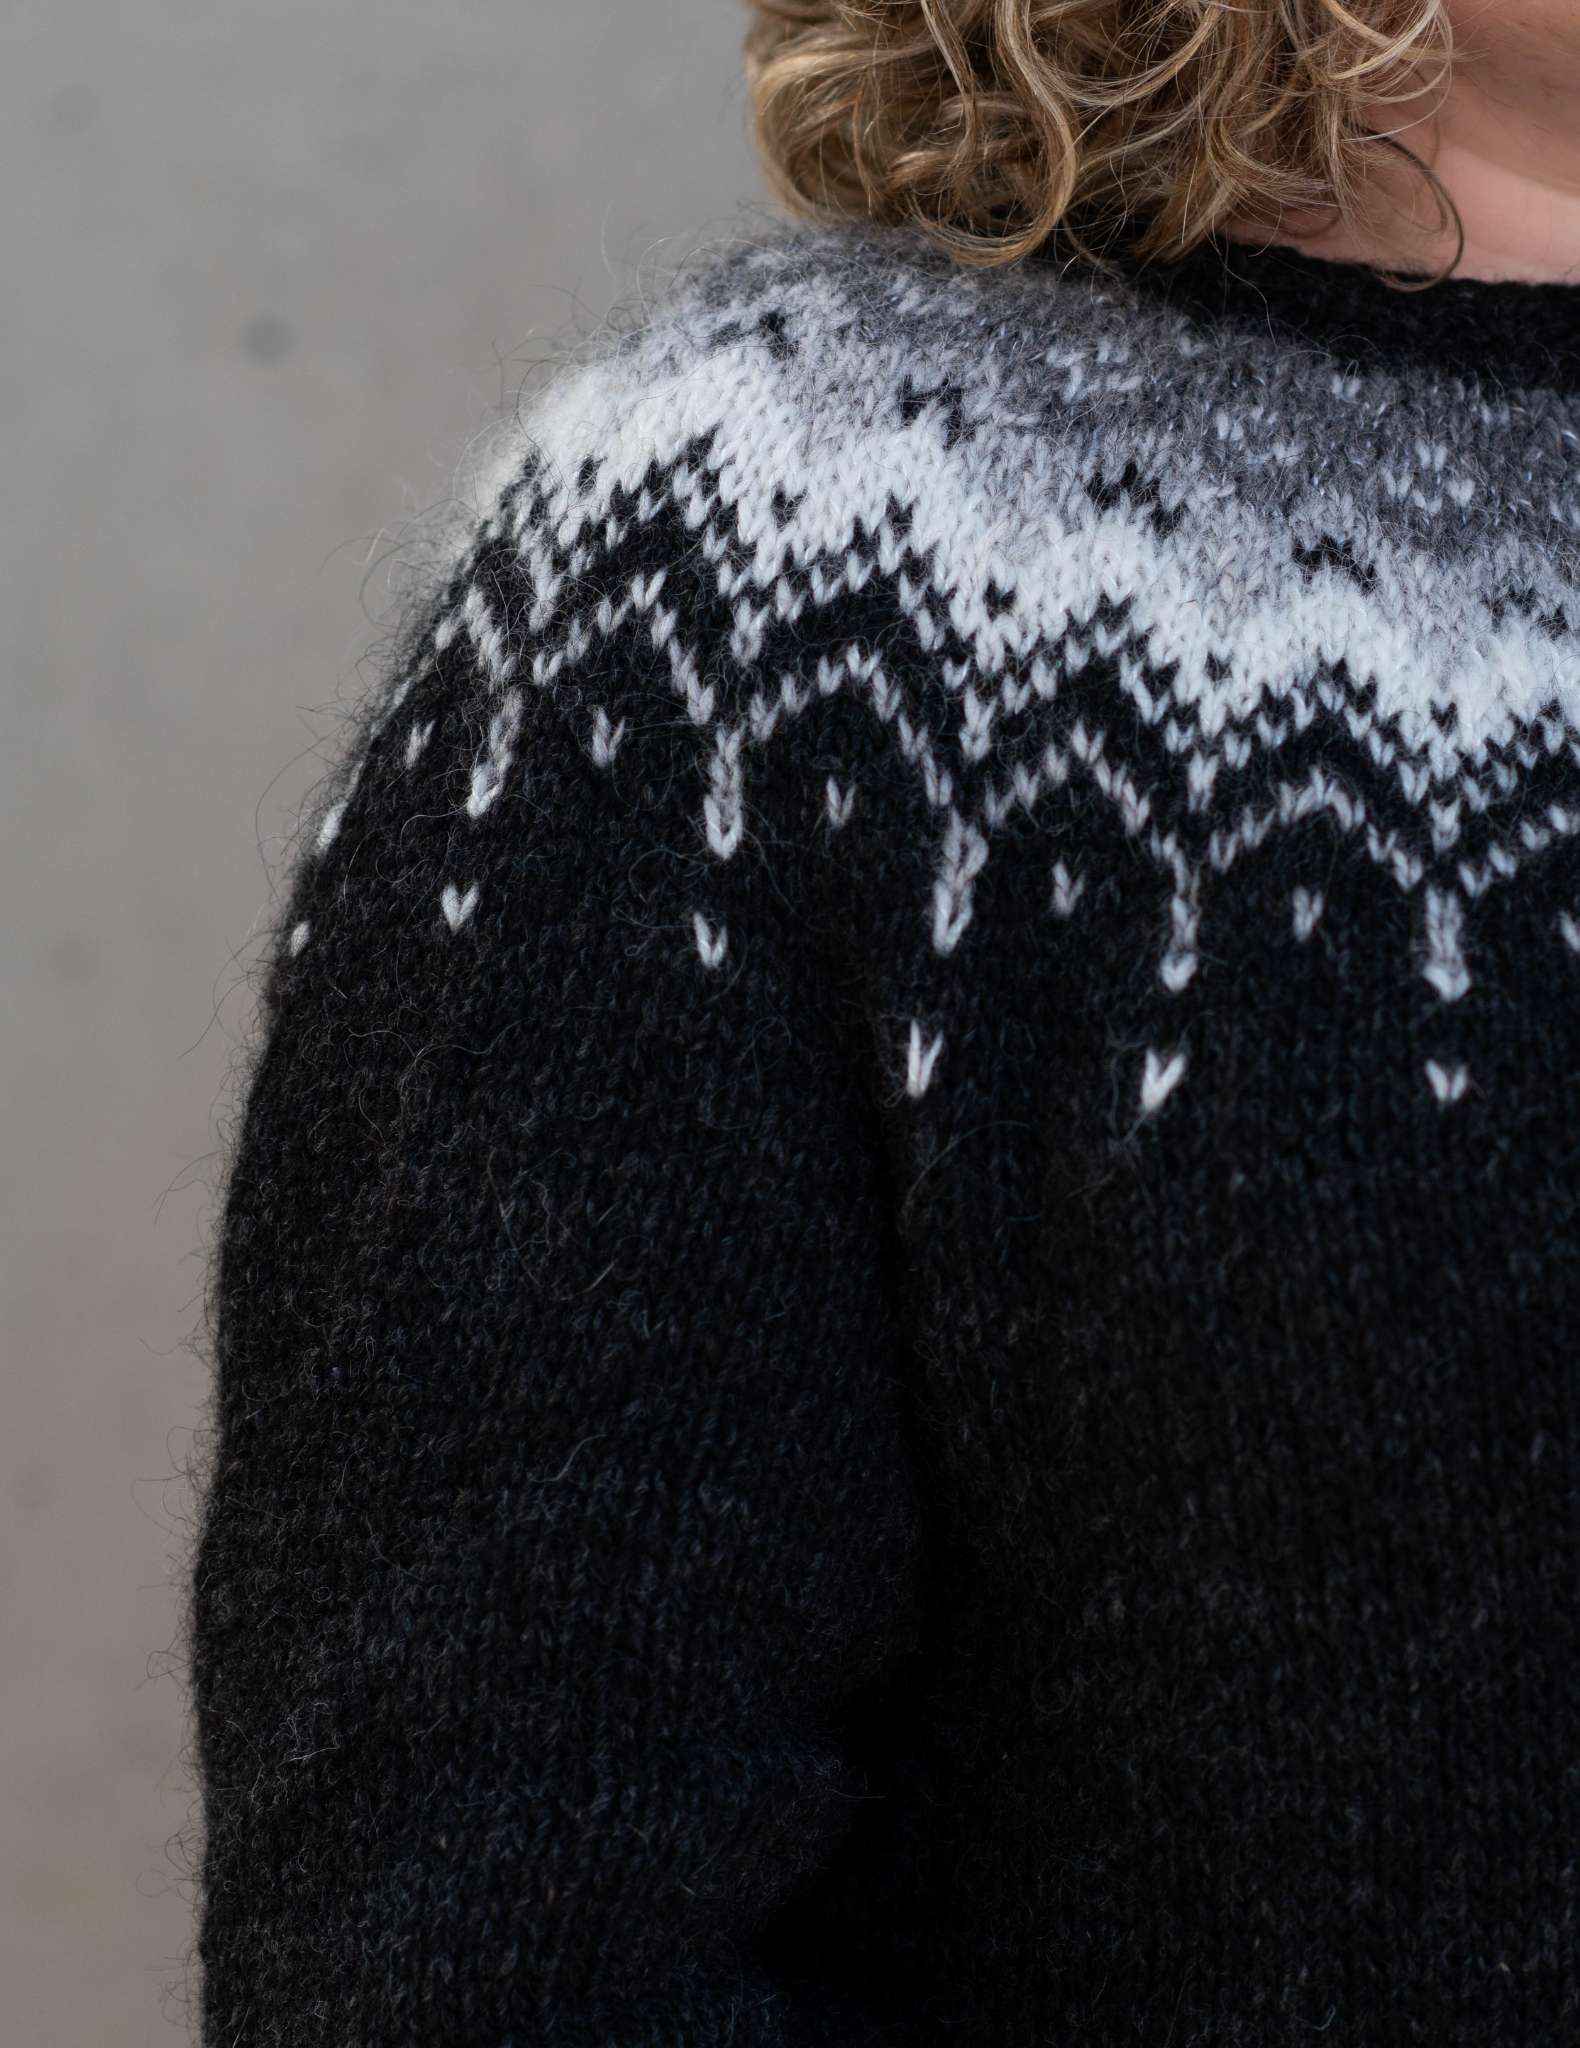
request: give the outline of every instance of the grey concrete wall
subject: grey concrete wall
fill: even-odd
[[[227,1085],[250,1024],[249,945],[298,806],[323,768],[324,707],[354,689],[369,636],[362,583],[401,520],[445,494],[462,447],[549,337],[628,294],[634,261],[735,225],[739,200],[761,200],[745,138],[736,0],[9,0],[0,66],[0,595],[6,636],[0,726],[0,2041],[28,2048],[161,2048],[188,2035],[186,1833],[192,1810],[179,1671],[170,1663],[192,1500],[181,1478],[205,1390],[198,1315]]]

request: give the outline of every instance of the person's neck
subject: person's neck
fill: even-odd
[[[1580,282],[1580,75],[1568,75],[1560,62],[1548,74],[1507,64],[1493,80],[1462,70],[1436,99],[1439,113],[1412,122],[1408,106],[1375,124],[1430,166],[1458,210],[1464,233],[1463,254],[1454,222],[1438,227],[1436,198],[1426,181],[1395,153],[1380,151],[1364,220],[1341,219],[1306,229],[1300,221],[1235,221],[1222,231],[1229,239],[1281,243],[1330,260],[1362,263],[1403,273],[1436,273],[1452,264],[1453,277],[1538,282]]]

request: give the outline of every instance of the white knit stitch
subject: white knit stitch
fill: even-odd
[[[310,933],[310,921],[302,920],[296,924],[290,935],[289,950],[293,956],[299,954],[307,943]]]
[[[572,623],[566,637],[564,650],[568,666],[575,667],[580,665],[593,642],[595,631],[595,623],[579,615]]]
[[[732,657],[744,668],[749,667],[756,661],[762,645],[764,630],[768,620],[767,607],[756,608],[743,598],[735,607],[733,628],[730,643]]]
[[[1012,768],[1010,782],[1014,802],[1029,812],[1033,809],[1043,787],[1043,774],[1039,764],[1016,762]]]
[[[709,847],[721,859],[730,859],[739,847],[744,826],[744,818],[740,756],[744,735],[741,730],[720,726],[717,731],[715,749],[710,766],[711,791],[704,801],[704,814]]]
[[[441,655],[446,652],[460,630],[462,622],[462,609],[458,606],[440,621],[434,632],[433,641],[435,652]]]
[[[452,931],[457,930],[469,920],[477,905],[479,898],[479,885],[474,882],[463,896],[453,884],[446,884],[441,892],[441,906],[445,919]]]
[[[903,710],[897,713],[894,721],[895,733],[901,755],[907,760],[914,763],[930,754],[926,726],[915,725]]]
[[[954,780],[948,772],[940,770],[931,749],[927,748],[922,752],[923,783],[929,804],[936,809],[948,808],[952,804],[954,791]]]
[[[410,673],[399,679],[383,702],[379,711],[369,725],[369,740],[379,736],[388,721],[403,703],[413,686],[414,678]]]
[[[519,689],[508,689],[491,721],[486,749],[474,764],[467,806],[468,815],[474,819],[480,817],[493,804],[501,789],[513,757],[514,743],[520,730],[523,702]]]
[[[728,937],[727,927],[721,924],[715,932],[701,912],[694,913],[693,923],[698,953],[704,966],[711,969],[719,966],[726,956]]]
[[[1053,889],[1051,900],[1052,908],[1059,917],[1067,917],[1072,914],[1086,886],[1085,876],[1073,876],[1062,859],[1054,864],[1052,872]]]
[[[1575,951],[1580,954],[1580,920],[1568,911],[1561,911],[1558,915],[1558,927],[1565,941]]]
[[[716,697],[713,685],[703,685],[694,659],[691,654],[672,638],[676,614],[671,613],[661,615],[665,628],[661,644],[668,649],[672,687],[684,701],[692,722],[700,726],[709,723],[714,717]],[[655,617],[655,640],[659,620]]]
[[[990,781],[984,781],[981,799],[981,816],[990,829],[998,830],[1017,807],[1031,808],[1035,800],[1040,779],[1034,767],[1018,766],[1009,783],[1003,786]]]
[[[612,726],[607,711],[600,705],[594,715],[591,754],[596,765],[607,768],[612,764],[626,730],[626,722],[622,719]]]
[[[434,728],[435,721],[431,719],[421,724],[414,723],[409,732],[404,758],[404,765],[409,769],[413,767],[426,746]]]
[[[1293,921],[1295,938],[1303,942],[1310,937],[1321,917],[1324,906],[1323,892],[1310,890],[1303,886],[1298,886],[1293,893]]]
[[[504,632],[494,617],[481,588],[474,584],[468,591],[462,607],[462,619],[487,668],[493,687],[500,688],[509,680],[517,665],[517,656],[508,651]]]
[[[1199,917],[1197,902],[1198,881],[1194,872],[1187,871],[1176,855],[1174,863],[1178,877],[1175,893],[1170,904],[1171,942],[1160,965],[1159,977],[1170,993],[1178,993],[1186,987],[1194,975],[1198,962],[1196,939]]]
[[[531,674],[532,682],[536,688],[545,689],[552,685],[565,666],[566,658],[563,648],[552,654],[541,648],[533,654]]]
[[[988,850],[984,836],[951,808],[942,851],[940,869],[933,888],[933,944],[937,953],[952,953],[972,916],[972,886],[986,861]]]
[[[1462,952],[1463,906],[1458,898],[1446,892],[1429,888],[1426,899],[1426,926],[1430,956],[1422,972],[1445,1001],[1459,1000],[1472,985]]]
[[[981,761],[988,755],[992,742],[992,726],[994,707],[991,702],[979,699],[973,690],[966,688],[963,693],[960,744],[963,757],[970,761]]]
[[[595,614],[595,621],[599,632],[606,638],[611,636],[631,613],[632,605],[628,600],[617,607],[606,594],[598,603]]]
[[[922,1027],[918,1021],[912,1019],[909,1035],[906,1078],[906,1094],[911,1097],[920,1097],[930,1086],[934,1067],[943,1047],[943,1035],[938,1033],[924,1049]]]
[[[1152,1049],[1147,1050],[1141,1086],[1141,1110],[1144,1115],[1152,1114],[1162,1106],[1182,1078],[1187,1067],[1187,1051],[1182,1048],[1165,1057]]]
[[[1440,1103],[1449,1104],[1458,1101],[1467,1091],[1469,1080],[1468,1070],[1463,1064],[1445,1065],[1434,1059],[1429,1059],[1426,1064],[1426,1071],[1434,1093]]]
[[[341,799],[330,806],[322,818],[317,837],[317,849],[321,852],[330,846],[338,834],[346,807],[346,799]]]

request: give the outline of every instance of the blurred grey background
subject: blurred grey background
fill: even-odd
[[[447,492],[464,447],[552,341],[630,297],[640,266],[670,262],[762,200],[746,141],[737,0],[9,0],[0,11],[0,438],[5,464],[0,569],[7,646],[0,706],[0,1141],[0,2040],[24,2048],[166,2048],[189,2037],[192,1795],[176,1630],[193,1501],[181,1476],[205,1399],[200,1298],[230,1079],[250,1028],[252,946],[297,809],[324,768],[325,708],[356,691],[390,536]]]

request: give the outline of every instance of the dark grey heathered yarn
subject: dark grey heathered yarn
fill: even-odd
[[[1276,251],[1200,251],[1176,270],[963,272],[898,232],[792,231],[716,254],[548,384],[501,455],[487,513],[358,725],[298,859],[274,949],[214,1270],[218,1444],[192,1586],[194,1676],[208,1827],[201,1922],[205,2048],[1130,2048],[1554,2048],[1580,2040],[1580,325],[1576,287],[1458,283],[1400,297],[1362,271]]]

